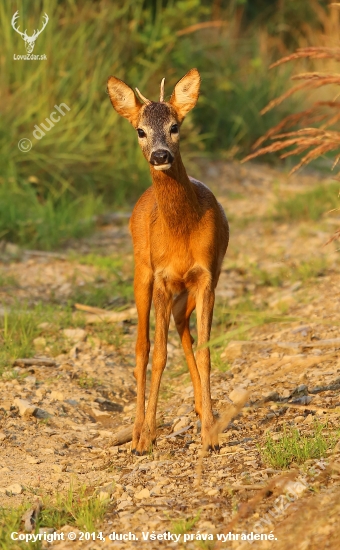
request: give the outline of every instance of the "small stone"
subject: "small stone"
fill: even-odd
[[[284,389],[282,392],[282,397],[285,398],[289,398],[291,394],[291,391],[287,389]]]
[[[53,415],[43,409],[39,408],[36,408],[35,413],[34,411],[34,416],[39,419],[47,419],[52,418]]]
[[[123,510],[125,508],[129,506],[131,506],[132,502],[127,500],[125,500],[118,503],[117,507],[118,512],[119,510]]]
[[[36,377],[34,376],[27,376],[24,380],[25,383],[30,385],[34,385],[36,382]]]
[[[215,496],[219,494],[219,490],[217,489],[211,489],[209,490],[205,493],[209,496]]]
[[[41,461],[40,460],[34,457],[29,456],[27,457],[26,458],[27,463],[32,464],[37,464]]]
[[[64,465],[57,464],[53,464],[51,465],[53,470],[57,473],[61,473],[66,470],[66,464]]]
[[[17,483],[14,483],[12,484],[6,488],[6,491],[14,495],[17,495],[22,493],[23,489],[21,485]]]
[[[148,498],[150,497],[150,493],[149,489],[145,488],[140,491],[136,493],[135,493],[134,497],[137,499],[142,500],[140,499]]]
[[[91,407],[90,412],[91,416],[98,422],[106,421],[112,418],[111,414],[105,411],[101,411],[101,410],[94,407]]]
[[[77,343],[85,340],[87,335],[86,331],[83,329],[78,328],[74,329],[64,329],[63,332],[64,336],[73,343]]]
[[[233,389],[229,395],[229,397],[233,403],[237,404],[243,402],[247,399],[248,395],[248,394],[247,390],[242,387],[237,387]]]
[[[311,414],[310,414],[304,419],[303,423],[305,424],[309,424],[313,423],[314,419],[313,415]]]
[[[50,394],[50,398],[53,400],[60,401],[64,401],[64,397],[65,397],[63,392],[55,390],[52,390]]]
[[[29,402],[29,401],[18,398],[17,397],[14,401],[14,405],[19,408],[19,413],[21,417],[27,419],[31,417],[35,412],[37,408]]]
[[[180,419],[174,425],[173,430],[174,432],[179,430],[190,425],[190,419],[187,417],[183,417]]]
[[[305,417],[303,416],[296,416],[294,419],[295,423],[300,423],[304,421]]]
[[[188,414],[193,411],[193,407],[191,405],[183,404],[179,407],[179,408],[176,413],[176,415],[180,417],[184,415]]]
[[[45,338],[43,337],[38,337],[33,340],[33,344],[35,348],[35,349],[40,350],[45,348],[47,343]]]
[[[6,435],[4,432],[0,432],[0,442],[5,440],[7,436]]]

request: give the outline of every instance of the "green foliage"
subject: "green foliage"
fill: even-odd
[[[235,39],[236,15],[226,27],[191,31],[189,26],[214,19],[213,5],[195,0],[149,4],[142,0],[83,2],[44,0],[26,7],[20,1],[15,5],[11,2],[0,4],[0,24],[2,43],[0,94],[2,98],[0,129],[0,236],[26,246],[49,249],[63,244],[67,238],[81,236],[93,227],[93,215],[105,209],[112,209],[136,198],[150,183],[148,166],[139,149],[134,130],[114,112],[105,90],[107,78],[113,73],[133,86],[137,86],[151,99],[157,99],[160,79],[166,75],[166,96],[167,100],[175,83],[190,67],[197,66],[202,76],[201,98],[197,107],[185,122],[182,133],[185,162],[190,169],[191,158],[201,153],[227,156],[246,153],[251,143],[287,113],[279,109],[263,119],[259,114],[260,109],[286,87],[287,75],[286,68],[277,71],[273,80],[266,69],[276,54],[263,54],[263,45],[256,28],[248,27],[246,36]],[[34,54],[46,53],[47,61],[14,60],[12,56],[26,54],[23,40],[9,25],[15,9],[19,10],[21,28],[34,29],[45,11],[50,21],[36,43]],[[62,102],[70,108],[40,140],[32,136],[35,126],[50,125],[45,120]],[[32,150],[21,153],[17,144],[22,137],[32,140]]]
[[[340,207],[339,191],[340,187],[339,183],[334,183],[321,185],[303,193],[297,194],[285,200],[278,200],[276,206],[276,211],[274,215],[275,219],[284,222],[307,220],[317,221],[327,214],[329,210],[335,209]]]
[[[4,315],[0,320],[0,373],[11,365],[12,361],[20,357],[25,358],[31,357],[34,353],[33,340],[43,334],[49,344],[49,336],[52,339],[56,353],[60,352],[59,345],[56,339],[56,334],[63,328],[71,326],[84,326],[81,313],[77,317],[73,317],[71,307],[40,304],[30,308],[24,304],[16,304],[10,310],[5,310]],[[41,328],[42,323],[46,323],[46,328]]]
[[[322,432],[328,427],[314,421],[313,434],[301,435],[300,431],[296,428],[284,426],[282,435],[279,440],[274,440],[271,434],[267,433],[264,446],[258,446],[258,449],[262,456],[264,461],[275,468],[288,468],[293,461],[298,464],[302,464],[309,459],[316,459],[324,457],[326,452],[334,448],[340,435],[329,432],[325,433]]]
[[[65,525],[74,525],[79,529],[84,531],[93,532],[103,518],[107,507],[107,501],[99,499],[98,497],[89,493],[85,485],[76,490],[71,485],[66,495],[57,494],[53,501],[45,501],[38,526],[51,527],[58,529]]]

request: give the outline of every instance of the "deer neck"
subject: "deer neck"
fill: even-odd
[[[150,167],[153,185],[159,214],[165,226],[173,233],[177,234],[186,233],[199,222],[200,215],[200,206],[194,189],[194,185],[190,180],[187,174],[179,153],[170,169],[162,171],[155,170],[153,166]]]

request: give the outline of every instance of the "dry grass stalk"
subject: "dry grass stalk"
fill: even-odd
[[[317,101],[307,110],[287,116],[279,124],[272,128],[253,145],[254,152],[246,157],[243,162],[268,153],[282,152],[280,156],[283,159],[293,155],[304,155],[290,173],[291,174],[321,156],[332,151],[340,151],[340,131],[331,128],[340,121],[340,115],[339,111],[340,103],[335,101]],[[260,113],[264,114],[279,105],[285,100],[301,90],[313,90],[330,85],[340,86],[340,73],[325,73],[314,71],[297,74],[292,79],[302,81],[270,102]],[[318,47],[299,48],[295,53],[282,58],[269,67],[272,68],[294,60],[305,58],[317,60],[322,59],[328,59],[340,62],[340,48]],[[340,228],[334,234],[327,244],[332,241],[340,238]],[[340,152],[335,157],[333,168],[337,165],[340,158]],[[268,146],[261,146],[268,140],[273,140]],[[322,123],[319,127],[311,126]],[[302,127],[294,130],[298,125]],[[286,132],[292,127],[292,131]]]

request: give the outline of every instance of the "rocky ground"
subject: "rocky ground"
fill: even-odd
[[[219,163],[202,168],[205,182],[211,185],[230,218],[231,240],[218,287],[212,341],[212,396],[215,416],[228,419],[220,436],[221,453],[201,456],[200,426],[193,409],[193,391],[173,323],[170,330],[167,368],[163,377],[158,410],[159,424],[157,447],[148,456],[136,457],[130,454],[130,442],[117,446],[114,435],[132,425],[135,405],[134,356],[136,321],[131,294],[132,250],[126,223],[103,227],[91,238],[72,244],[60,254],[18,250],[14,245],[3,244],[0,280],[4,339],[8,330],[10,308],[23,318],[35,310],[34,329],[21,337],[31,339],[34,350],[22,358],[13,352],[10,360],[4,360],[0,385],[0,505],[4,510],[31,508],[40,498],[45,504],[84,487],[88,502],[98,500],[106,509],[94,527],[104,540],[79,540],[89,522],[78,520],[54,525],[57,533],[76,532],[77,541],[56,541],[50,546],[57,550],[83,548],[185,548],[246,548],[252,543],[259,548],[338,549],[337,519],[340,511],[340,432],[340,350],[339,321],[340,299],[338,242],[324,245],[340,222],[337,213],[326,214],[319,220],[276,221],[275,204],[297,194],[303,194],[320,183],[320,176],[312,173],[291,177],[268,166]],[[330,444],[324,450],[279,464],[284,453],[274,448],[285,436],[294,433],[318,442],[320,435]],[[73,304],[86,299],[94,287],[100,300],[110,277],[117,282],[112,299],[100,305],[119,312],[119,316],[76,311]],[[271,535],[266,542],[243,541],[241,537],[253,532]],[[118,267],[112,273],[97,262],[99,256],[111,257]],[[138,541],[111,541],[108,536],[112,532],[138,537]],[[22,547],[24,543],[11,542],[7,537],[0,549]],[[60,321],[60,308],[54,315],[53,308],[59,305],[70,313]],[[243,409],[236,404],[245,391],[249,392]],[[89,301],[96,305],[96,294]],[[22,523],[16,530],[24,532]]]

